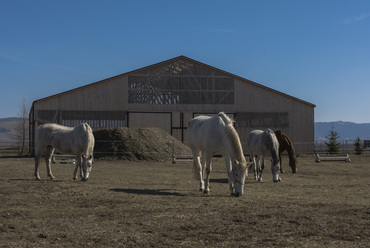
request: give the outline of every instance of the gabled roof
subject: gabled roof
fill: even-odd
[[[102,84],[113,79],[125,76],[132,74],[135,74],[141,71],[153,68],[177,60],[186,60],[190,62],[207,68],[237,79],[245,83],[251,84],[260,88],[270,91],[274,93],[307,105],[313,107],[317,107],[313,104],[305,101],[289,95],[273,89],[265,86],[244,78],[222,70],[192,59],[182,55],[177,57],[145,67],[128,72],[102,80],[76,88],[63,92],[53,95],[34,101],[33,103],[41,102],[49,99],[67,94],[76,91],[89,87],[96,86],[94,85]]]

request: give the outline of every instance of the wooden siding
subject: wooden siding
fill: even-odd
[[[71,120],[65,120],[65,111],[75,112],[82,115],[86,112],[85,119],[97,122],[103,118],[109,118],[113,124],[128,125],[132,127],[160,127],[180,140],[186,141],[186,130],[188,122],[192,119],[195,113],[217,113],[222,111],[233,114],[236,119],[236,128],[243,144],[248,133],[255,129],[264,129],[269,127],[275,130],[280,129],[290,137],[295,145],[297,152],[306,153],[313,153],[314,131],[314,105],[234,75],[181,56],[181,57],[111,78],[92,84],[52,96],[35,101],[31,110],[33,119],[31,122],[36,124],[48,121],[75,123]],[[146,75],[152,71],[157,72],[155,80],[161,80],[157,73],[166,71],[166,82],[161,84],[167,91],[173,74],[179,85],[184,82],[190,87],[194,87],[205,78],[207,82],[211,77],[226,78],[233,78],[233,88],[227,88],[233,98],[233,104],[222,104],[222,100],[214,102],[199,102],[199,94],[196,98],[199,104],[191,104],[192,101],[169,101],[164,99],[155,104],[146,103],[139,100],[129,100],[129,85],[130,75]],[[216,83],[206,83],[200,90],[205,89],[209,91],[215,90]],[[188,70],[188,74],[178,76],[176,73]],[[192,68],[196,68],[195,72],[191,72],[189,64],[193,64]],[[168,68],[177,68],[175,72],[168,72]],[[195,79],[191,79],[191,74],[199,74]],[[102,115],[101,112],[107,112],[107,115]],[[181,69],[179,65],[186,69]],[[193,82],[194,86],[189,86]]]

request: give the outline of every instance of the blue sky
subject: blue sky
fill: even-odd
[[[61,1],[47,0],[0,0],[0,118],[17,116],[24,98],[28,108],[35,100],[179,56],[183,55],[309,102],[315,104],[315,121],[349,121],[359,123],[370,123],[370,1],[364,0],[297,0],[213,1],[139,0],[127,1],[65,0]]]

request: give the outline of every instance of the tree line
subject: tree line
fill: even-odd
[[[339,139],[340,137],[338,132],[334,130],[334,126],[332,126],[330,131],[329,132],[326,136],[327,140],[325,143],[327,147],[327,152],[330,154],[337,154],[339,153],[340,145]],[[357,137],[353,144],[355,150],[355,154],[360,155],[362,154],[364,149],[364,145],[362,141],[359,137]]]

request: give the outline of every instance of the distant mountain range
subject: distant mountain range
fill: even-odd
[[[17,125],[22,120],[19,118],[13,117],[11,118],[0,118],[0,147],[7,147],[12,146],[17,143],[16,142],[14,138],[13,131],[12,131]]]
[[[358,136],[361,140],[362,139],[370,140],[370,123],[356,124],[358,123],[348,122],[339,121],[335,122],[315,122],[314,127],[315,125],[315,140],[325,140],[327,136],[332,129],[333,128],[338,133],[340,141],[341,140],[355,140]]]
[[[315,135],[314,133],[315,140],[326,140],[326,136],[328,135],[332,127],[334,128],[334,131],[338,132],[340,140],[354,140],[358,137],[362,139],[370,140],[370,123],[359,124],[350,122],[335,121],[337,122],[317,122],[314,124],[315,130]],[[12,135],[12,131],[15,126],[20,122],[20,118],[13,117],[11,118],[0,118],[0,146],[6,146],[15,144],[14,135]]]

